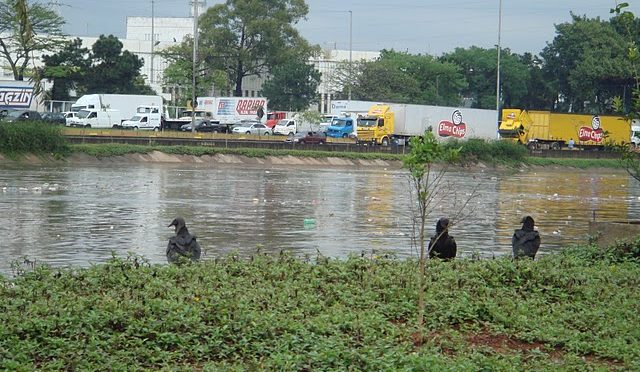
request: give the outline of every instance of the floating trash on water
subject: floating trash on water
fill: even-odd
[[[315,219],[311,218],[305,218],[303,222],[303,225],[305,229],[310,229],[315,228],[316,224],[316,223]]]
[[[258,198],[254,198],[252,199],[253,203],[258,203],[259,201],[259,199]]]

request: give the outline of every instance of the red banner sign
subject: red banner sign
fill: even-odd
[[[450,121],[446,120],[442,120],[438,125],[438,135],[442,137],[450,137],[463,138],[466,134],[466,124],[464,123],[457,124],[457,125]]]
[[[600,144],[604,138],[604,132],[601,128],[595,129],[588,127],[581,127],[579,130],[578,137],[580,141],[593,141]]]

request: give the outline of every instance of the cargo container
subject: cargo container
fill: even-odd
[[[503,109],[502,114],[502,121],[499,128],[501,138],[510,139],[527,146],[531,149],[563,149],[572,143],[572,147],[588,149],[599,149],[606,146],[627,144],[632,142],[631,121],[622,116],[558,113],[547,111],[530,111],[518,109]]]
[[[452,139],[466,140],[472,138],[491,140],[498,139],[497,111],[466,108],[403,104],[374,104],[369,110],[366,116],[357,119],[357,137],[359,142],[369,142],[382,145],[387,145],[393,142],[404,145],[412,137],[421,135],[430,130],[440,142]]]

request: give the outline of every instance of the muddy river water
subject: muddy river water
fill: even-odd
[[[27,259],[56,266],[85,266],[106,261],[113,253],[125,257],[129,251],[144,256],[152,263],[165,263],[166,243],[173,231],[167,226],[175,216],[183,216],[203,247],[204,259],[212,259],[233,252],[247,256],[258,250],[277,253],[284,249],[297,255],[321,255],[343,258],[351,254],[391,252],[400,257],[416,256],[411,209],[414,203],[409,195],[409,184],[405,171],[394,169],[359,169],[320,167],[275,167],[227,165],[216,167],[200,167],[195,164],[155,164],[40,166],[10,166],[0,164],[0,274],[11,273],[11,261]],[[511,236],[523,215],[533,215],[542,237],[541,253],[549,253],[569,245],[586,241],[589,231],[588,222],[595,215],[601,221],[640,218],[640,185],[620,170],[579,170],[566,168],[522,171],[458,170],[450,172],[441,185],[442,194],[434,199],[427,229],[431,235],[438,217],[456,216],[459,210],[463,211],[450,231],[458,243],[459,255],[467,256],[475,253],[484,256],[509,254]]]

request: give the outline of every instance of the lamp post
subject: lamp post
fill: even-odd
[[[351,86],[352,82],[352,50],[352,10],[349,10],[349,64],[349,77],[348,96],[348,100],[351,101],[352,97],[352,90]]]
[[[155,40],[154,13],[154,4],[155,0],[151,0],[151,44],[150,65],[151,63],[150,70],[150,83],[153,84],[154,82],[154,54]]]
[[[192,126],[192,132],[195,132],[195,108],[197,104],[196,101],[196,84],[197,62],[198,31],[198,6],[199,0],[193,0],[194,11],[193,13],[194,19],[193,34],[193,50],[192,83],[192,99],[191,103],[192,109],[192,116],[191,120]]]
[[[501,46],[501,34],[502,12],[502,0],[499,0],[499,10],[498,33],[497,56],[497,71],[496,94],[496,101],[497,121],[497,125],[499,125],[500,117],[500,68]],[[496,133],[499,139],[498,127]]]

